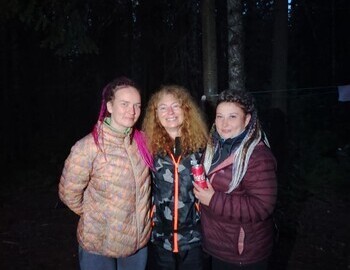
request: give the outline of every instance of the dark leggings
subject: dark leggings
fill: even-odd
[[[219,259],[212,257],[212,270],[267,270],[268,268],[268,261],[267,259],[256,263],[245,265],[233,264],[219,260]]]
[[[153,270],[202,270],[203,264],[203,253],[201,247],[194,247],[189,250],[185,251],[181,251],[177,253],[174,253],[156,245],[150,244],[149,247],[149,265],[148,269]]]

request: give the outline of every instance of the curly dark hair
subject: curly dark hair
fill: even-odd
[[[216,107],[221,103],[224,102],[230,102],[235,103],[242,108],[245,113],[249,113],[251,114],[256,111],[256,108],[254,103],[255,101],[253,97],[249,92],[238,90],[225,90],[220,93],[217,100]]]

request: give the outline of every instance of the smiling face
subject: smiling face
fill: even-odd
[[[137,89],[128,85],[127,87],[123,88],[117,90],[114,95],[114,99],[107,103],[107,109],[111,116],[111,126],[119,131],[123,131],[128,128],[133,127],[137,121],[140,115],[141,111],[141,98],[139,93]]]
[[[251,118],[251,114],[246,114],[243,110],[237,103],[231,102],[222,102],[217,106],[216,111],[216,117],[215,122],[217,131],[221,137],[221,138],[226,139],[235,137],[244,131],[249,122]]]
[[[157,109],[157,118],[159,119],[160,123],[165,129],[171,138],[175,139],[175,137],[180,136],[181,131],[181,127],[183,123],[184,119],[184,113],[179,100],[175,98],[172,94],[164,94],[160,99],[156,107]]]

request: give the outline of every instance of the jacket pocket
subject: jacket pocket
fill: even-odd
[[[237,245],[238,250],[238,254],[241,255],[243,253],[244,249],[244,248],[245,232],[243,228],[241,227],[240,226],[240,230],[239,232]]]

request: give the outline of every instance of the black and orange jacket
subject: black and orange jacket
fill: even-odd
[[[153,228],[151,238],[152,243],[162,247],[167,250],[175,252],[184,251],[201,245],[201,236],[199,220],[199,214],[196,207],[197,202],[193,192],[193,177],[191,173],[191,161],[199,163],[203,152],[197,152],[184,156],[174,157],[170,152],[167,156],[156,155],[154,158],[154,170],[152,174],[152,192],[153,210],[152,214],[153,224]]]

